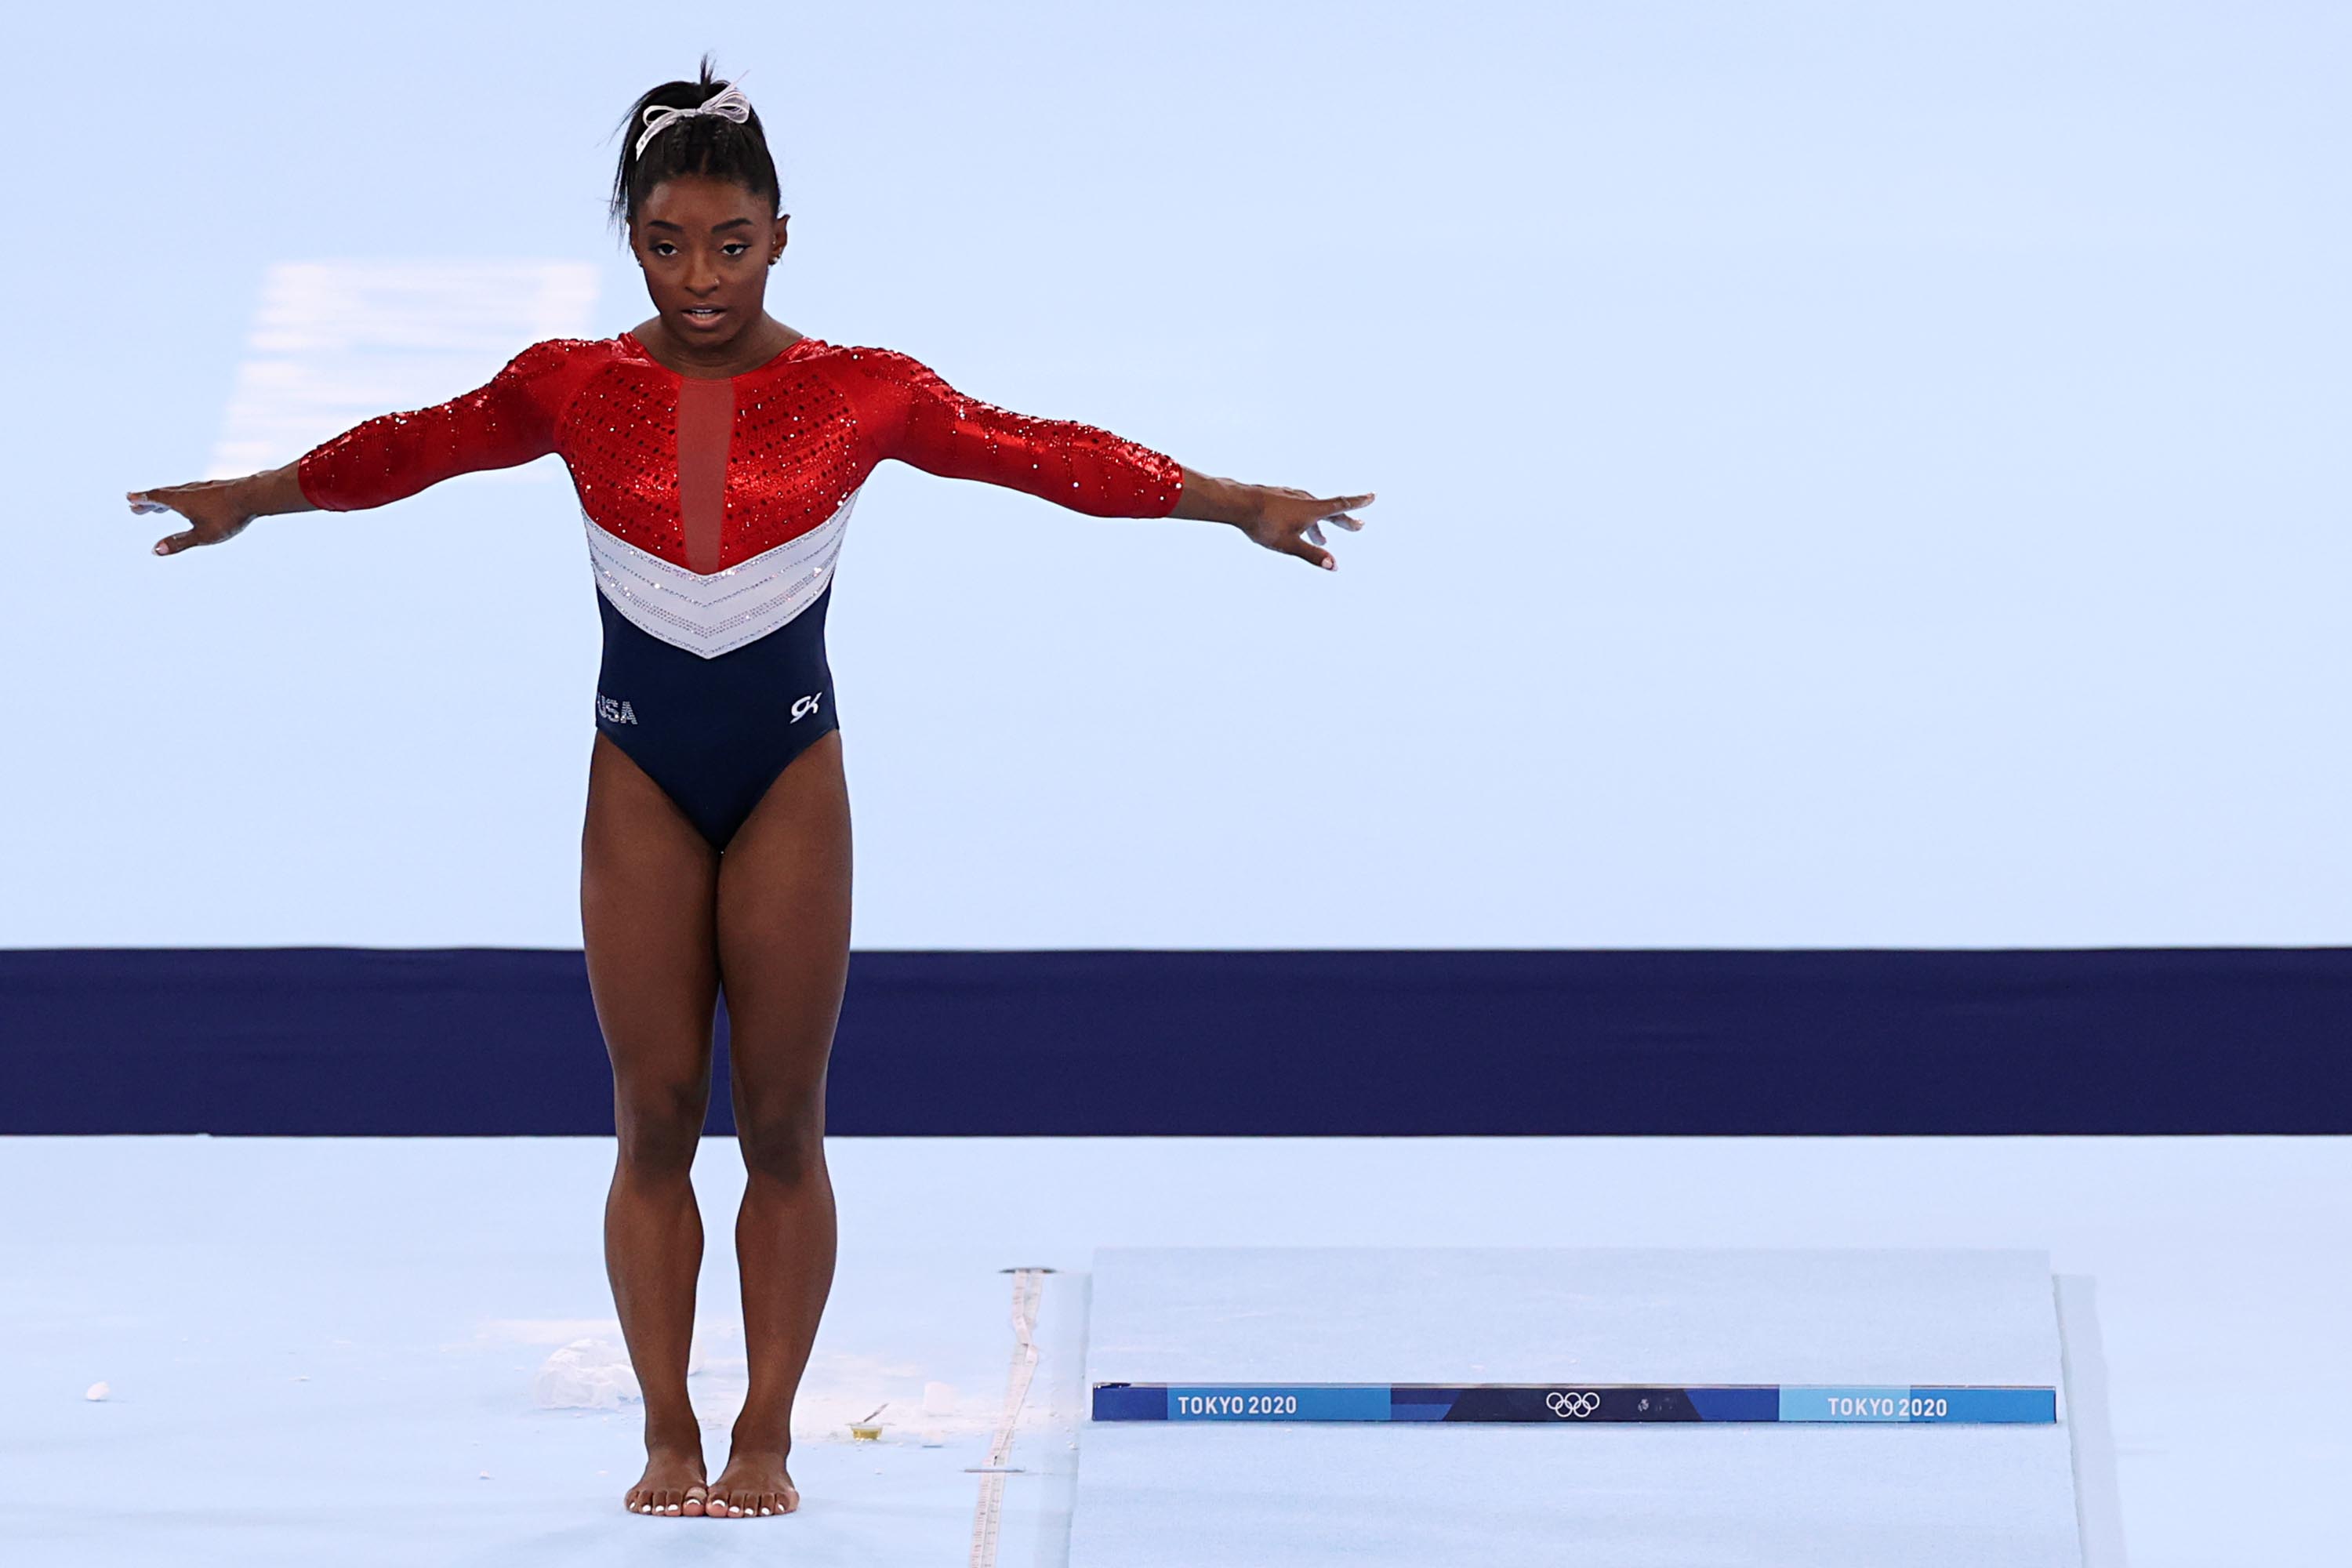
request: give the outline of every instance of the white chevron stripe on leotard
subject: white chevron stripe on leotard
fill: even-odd
[[[611,534],[583,514],[598,588],[625,617],[653,637],[709,659],[770,634],[797,616],[819,596],[828,584],[858,491],[852,490],[824,524],[733,566],[705,575],[677,565]]]

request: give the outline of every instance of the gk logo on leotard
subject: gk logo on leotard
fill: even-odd
[[[819,704],[822,692],[802,697],[796,700],[792,708],[792,721],[795,722],[814,712]]]
[[[1555,1415],[1564,1419],[1570,1418],[1581,1419],[1591,1416],[1599,1407],[1601,1401],[1598,1394],[1591,1392],[1552,1392],[1548,1398],[1548,1405]]]
[[[630,704],[625,701],[616,701],[600,693],[596,700],[597,715],[601,721],[614,723],[635,724],[637,721]]]

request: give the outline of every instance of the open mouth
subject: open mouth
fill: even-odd
[[[725,314],[723,306],[688,307],[680,312],[688,322],[698,325],[709,325],[716,322]]]

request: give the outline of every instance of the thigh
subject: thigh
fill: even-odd
[[[730,1017],[733,1088],[740,1131],[761,1131],[787,1119],[821,1133],[824,1078],[846,976],[850,922],[852,861],[849,810],[839,731],[820,738],[782,770],[727,848],[718,873],[718,947]]]
[[[582,855],[582,910],[584,946],[593,1002],[614,1065],[617,1095],[625,1103],[691,1120],[698,1137],[701,1107],[707,1105],[712,1027],[719,974],[716,943],[717,855],[665,793],[621,750],[599,733],[593,743]]]

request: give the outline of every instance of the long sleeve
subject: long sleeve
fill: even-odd
[[[1181,465],[1164,454],[1088,424],[1024,416],[967,396],[920,363],[895,351],[862,347],[851,352],[872,405],[864,411],[877,461],[893,457],[939,477],[976,479],[1024,491],[1083,513],[1102,517],[1156,518],[1171,514],[1181,500]]]
[[[432,407],[373,417],[315,447],[298,460],[297,479],[305,497],[323,510],[348,510],[383,506],[461,473],[517,466],[553,451],[555,426],[567,379],[563,373],[578,350],[593,346],[569,340],[549,340],[524,349],[483,387]]]

